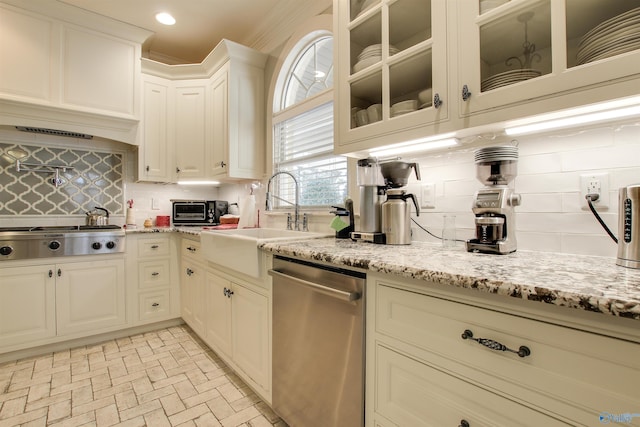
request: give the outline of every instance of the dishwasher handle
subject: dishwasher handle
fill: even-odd
[[[358,292],[354,292],[344,291],[322,285],[305,280],[274,270],[269,270],[267,273],[273,277],[277,277],[293,281],[297,284],[307,287],[319,293],[349,302],[354,302],[361,298],[361,294]]]

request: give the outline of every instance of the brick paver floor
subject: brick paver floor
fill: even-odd
[[[286,427],[285,423],[245,384],[185,325],[181,325],[97,344],[51,353],[36,357],[0,364],[0,427],[17,426],[140,426],[161,427],[165,426],[244,427]]]

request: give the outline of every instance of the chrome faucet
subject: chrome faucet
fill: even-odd
[[[271,199],[272,197],[289,204],[294,206],[294,228],[296,231],[300,231],[299,216],[299,184],[297,180],[294,175],[289,172],[285,171],[280,171],[275,173],[269,178],[267,186],[266,197],[266,211],[272,210],[272,206]],[[273,179],[280,174],[284,174],[290,176],[293,180],[295,184],[295,204],[289,201],[275,195],[270,195],[270,190],[271,184]],[[290,224],[289,220],[287,224]]]

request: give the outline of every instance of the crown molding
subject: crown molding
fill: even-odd
[[[271,52],[282,46],[291,35],[303,22],[332,8],[332,0],[282,0],[265,19],[259,27],[250,35],[243,40],[243,44],[262,52]]]

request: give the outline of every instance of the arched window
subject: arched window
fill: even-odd
[[[292,173],[298,180],[300,187],[300,205],[307,207],[324,207],[343,203],[347,195],[347,159],[333,155],[333,36],[329,31],[319,30],[303,36],[287,54],[278,75],[273,101],[273,172],[286,171]],[[291,179],[281,175],[273,181],[274,207],[290,207],[281,200],[294,201],[294,185]]]

